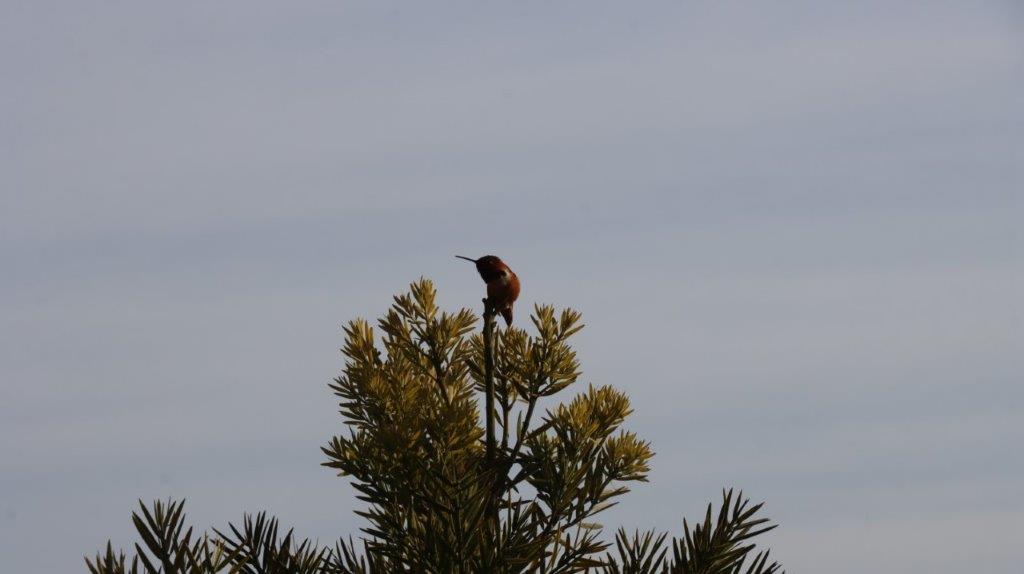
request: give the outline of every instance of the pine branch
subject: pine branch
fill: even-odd
[[[186,526],[182,501],[144,503],[132,516],[140,540],[132,557],[108,547],[85,561],[90,574],[280,574],[474,573],[487,572],[559,573],[597,571],[607,574],[776,574],[781,568],[755,549],[752,539],[773,528],[743,496],[724,491],[721,509],[692,527],[684,520],[682,537],[667,542],[665,534],[617,531],[612,544],[603,540],[595,516],[619,502],[632,483],[646,481],[653,452],[648,443],[622,427],[632,411],[627,396],[609,386],[590,386],[563,403],[554,398],[579,380],[580,367],[569,339],[583,327],[578,312],[539,305],[534,308],[531,333],[521,328],[496,329],[496,311],[484,300],[483,328],[474,334],[478,318],[467,308],[451,314],[437,309],[434,285],[423,278],[398,297],[377,324],[380,340],[366,321],[354,320],[345,327],[344,371],[331,383],[346,430],[323,446],[327,467],[349,478],[362,507],[355,513],[365,520],[360,540],[342,539],[328,549],[298,538],[265,513],[244,516],[242,522],[203,536]],[[539,405],[550,398],[552,405],[541,412]]]

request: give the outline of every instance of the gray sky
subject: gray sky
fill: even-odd
[[[524,280],[523,309],[539,301],[579,308],[589,326],[577,340],[587,380],[626,390],[637,410],[628,426],[654,443],[653,477],[604,518],[605,525],[678,530],[726,485],[742,488],[782,525],[765,540],[791,572],[1018,572],[1024,528],[1024,421],[1021,233],[1024,156],[1024,9],[1007,2],[851,2],[491,3],[54,2],[4,0],[0,6],[0,548],[5,572],[81,571],[81,558],[111,539],[124,547],[134,541],[129,516],[137,498],[186,497],[193,524],[208,528],[265,508],[304,535],[326,541],[357,531],[351,488],[322,466],[319,446],[342,427],[326,383],[340,370],[341,324],[357,316],[376,319],[396,293],[422,274],[435,279],[447,308],[478,303],[482,288],[471,268],[451,255],[499,253]]]

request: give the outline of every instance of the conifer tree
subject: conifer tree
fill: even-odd
[[[186,528],[182,501],[141,503],[132,518],[141,540],[130,559],[110,545],[85,562],[93,574],[158,572],[199,574],[232,573],[360,574],[402,572],[431,573],[634,573],[773,574],[781,569],[750,541],[773,527],[743,495],[725,490],[717,513],[709,503],[704,519],[692,526],[684,520],[680,536],[670,539],[667,533],[618,531],[609,543],[596,517],[626,494],[633,483],[646,482],[653,453],[649,444],[621,426],[632,411],[627,396],[609,386],[588,386],[563,403],[556,399],[577,387],[581,369],[569,341],[583,326],[578,312],[537,305],[531,318],[532,332],[516,327],[496,329],[494,309],[485,301],[481,332],[474,332],[479,320],[468,308],[451,314],[437,309],[433,284],[423,278],[398,297],[378,324],[380,335],[363,319],[345,326],[345,370],[331,385],[347,429],[322,447],[327,466],[350,480],[363,507],[356,513],[367,522],[357,540],[350,536],[323,548],[281,530],[276,520],[262,513],[201,536]]]

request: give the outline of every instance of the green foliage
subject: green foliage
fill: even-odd
[[[240,557],[240,553],[225,550],[226,543],[223,537],[212,542],[206,534],[197,540],[192,539],[192,528],[184,529],[183,501],[154,502],[150,508],[139,500],[140,511],[131,515],[137,531],[145,546],[135,543],[136,553],[129,564],[123,552],[115,554],[109,541],[105,553],[98,553],[93,560],[86,559],[87,567],[92,574],[134,574],[153,572],[200,574],[220,572],[245,572],[230,567]]]
[[[652,452],[648,443],[620,427],[632,411],[627,396],[612,388],[590,386],[567,402],[540,406],[578,382],[581,369],[569,341],[583,326],[578,312],[537,306],[531,319],[535,334],[519,328],[495,329],[494,312],[485,302],[482,332],[473,333],[479,319],[467,308],[451,314],[437,309],[433,284],[422,279],[401,295],[378,323],[380,339],[366,321],[354,320],[345,327],[344,371],[331,385],[347,429],[323,447],[327,466],[350,480],[364,506],[356,513],[367,521],[360,541],[340,539],[333,548],[321,548],[288,532],[279,534],[277,521],[262,515],[244,517],[243,524],[193,540],[191,528],[185,530],[182,502],[157,503],[132,515],[142,541],[130,562],[110,546],[86,563],[93,574],[150,572],[183,573],[255,573],[502,572],[567,573],[571,572],[772,574],[780,568],[748,540],[772,528],[742,496],[725,491],[721,508],[714,522],[710,504],[705,520],[691,529],[684,520],[682,538],[667,540],[666,534],[617,532],[613,554],[595,517],[629,491],[629,483],[646,481]]]
[[[616,534],[617,558],[610,554],[603,570],[606,574],[631,574],[660,572],[668,574],[774,574],[782,568],[776,563],[768,563],[768,550],[751,555],[755,548],[754,544],[745,542],[776,527],[765,518],[754,518],[763,504],[749,506],[749,501],[730,490],[723,492],[723,500],[716,520],[712,523],[712,505],[708,505],[704,522],[696,525],[692,530],[684,519],[683,537],[671,540],[672,557],[666,562],[666,534],[657,535],[653,532],[635,533],[631,539],[622,528]]]

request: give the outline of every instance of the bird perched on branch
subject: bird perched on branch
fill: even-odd
[[[513,305],[520,293],[520,283],[515,273],[497,256],[487,255],[477,259],[456,255],[457,258],[467,260],[475,263],[477,270],[487,286],[487,298],[489,306],[501,314],[508,326],[510,326],[513,318]]]

